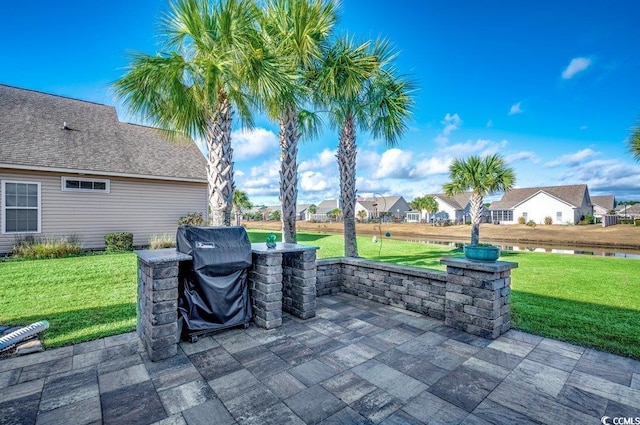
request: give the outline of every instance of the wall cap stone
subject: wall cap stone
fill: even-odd
[[[266,243],[252,243],[251,246],[252,252],[256,254],[283,253],[301,252],[314,250],[315,251],[319,249],[319,247],[312,246],[293,243],[289,243],[277,242],[275,248],[271,249],[267,248]]]
[[[372,269],[398,273],[418,277],[427,278],[445,281],[447,273],[443,271],[432,270],[423,268],[385,263],[362,258],[348,257],[337,257],[339,258],[326,259],[317,261],[317,265],[330,265],[334,264],[358,266]]]
[[[166,249],[144,250],[137,250],[133,252],[138,256],[139,260],[140,259],[149,265],[158,264],[169,262],[182,261],[187,261],[192,260],[192,256],[182,253],[178,251],[174,248],[164,248]]]
[[[444,257],[439,261],[443,264],[450,267],[494,273],[497,273],[510,270],[518,267],[518,263],[502,261],[490,262],[486,262],[472,261],[464,258]]]

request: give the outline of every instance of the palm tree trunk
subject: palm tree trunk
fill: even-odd
[[[219,108],[214,113],[207,127],[206,141],[208,150],[207,163],[207,172],[209,192],[209,207],[210,211],[209,222],[211,226],[230,226],[233,195],[235,188],[233,174],[231,139],[232,110],[228,99],[224,94],[220,94],[221,99]]]
[[[339,140],[339,144],[337,154],[340,176],[340,186],[344,227],[345,256],[350,257],[358,257],[357,247],[355,219],[356,186],[355,188],[356,160],[357,151],[356,148],[356,134],[353,117],[349,115],[343,124]]]
[[[296,232],[297,185],[298,176],[297,173],[297,154],[299,137],[297,111],[290,107],[281,118],[280,125],[280,158],[281,162],[280,177],[280,200],[282,211],[281,219],[282,221],[282,241],[288,243],[296,243],[297,239]]]
[[[476,193],[472,193],[470,201],[471,205],[470,212],[472,225],[471,238],[471,244],[476,246],[479,242],[479,231],[482,214],[483,204],[483,196]]]

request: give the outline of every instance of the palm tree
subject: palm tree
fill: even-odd
[[[358,211],[357,215],[360,221],[363,222],[367,219],[368,215],[367,211],[365,210],[361,210],[359,211]]]
[[[409,204],[411,208],[421,211],[426,210],[429,215],[427,218],[430,219],[430,215],[438,211],[439,207],[437,202],[434,197],[430,196],[425,196],[423,197],[417,197]]]
[[[398,76],[391,65],[395,57],[386,41],[379,41],[373,44],[369,42],[357,45],[347,37],[338,39],[327,52],[321,67],[313,73],[314,91],[319,101],[325,104],[329,111],[331,125],[340,131],[337,155],[340,174],[341,205],[343,209],[345,256],[354,257],[358,255],[356,240],[355,215],[356,191],[356,128],[369,132],[376,138],[382,138],[390,146],[394,146],[406,128],[405,121],[410,115],[413,104],[411,93],[413,89],[413,83],[402,76]]]
[[[235,211],[236,221],[236,225],[240,226],[240,219],[243,210],[247,210],[253,207],[248,197],[247,193],[241,190],[236,189],[234,192],[232,204]]]
[[[640,161],[640,119],[639,117],[636,124],[631,130],[631,135],[629,136],[627,141],[629,149],[632,155],[636,161]]]
[[[513,188],[516,179],[514,170],[507,166],[503,158],[499,154],[483,157],[471,156],[465,160],[455,159],[450,166],[450,175],[451,181],[442,187],[447,196],[453,196],[471,190],[470,200],[471,206],[470,212],[472,225],[471,238],[471,244],[476,246],[479,242],[479,230],[482,213],[484,196],[501,191],[507,191]]]
[[[280,127],[279,135],[281,168],[280,169],[280,201],[282,209],[282,241],[290,243],[296,243],[296,215],[297,193],[297,157],[298,143],[305,129],[310,137],[316,135],[319,123],[315,115],[304,110],[300,106],[309,95],[309,87],[304,80],[307,70],[320,60],[327,42],[337,18],[337,2],[329,0],[269,0],[266,4],[266,8],[261,25],[268,39],[276,49],[278,57],[284,62],[295,79],[296,84],[293,90],[274,92],[266,101],[270,115],[279,121]]]
[[[160,34],[164,40],[164,50],[155,55],[139,53],[133,55],[130,66],[125,75],[114,83],[116,95],[126,102],[133,113],[138,113],[173,134],[180,133],[205,140],[207,149],[207,171],[209,190],[210,223],[214,225],[229,225],[234,188],[231,140],[232,118],[235,110],[245,125],[250,127],[252,123],[251,109],[257,99],[266,98],[269,93],[287,86],[287,73],[278,67],[279,62],[266,45],[257,24],[260,11],[253,0],[175,0],[170,5],[170,12],[163,18]]]

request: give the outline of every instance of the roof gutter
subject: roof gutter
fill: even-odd
[[[145,175],[141,175],[125,173],[108,172],[95,170],[86,170],[62,168],[35,166],[28,166],[24,165],[0,163],[0,168],[4,168],[31,171],[52,172],[93,175],[117,177],[133,178],[155,180],[174,181],[200,183],[207,183],[207,179],[200,179],[181,177],[161,176]]]

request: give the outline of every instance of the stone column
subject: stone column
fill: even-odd
[[[268,329],[272,329],[281,326],[282,322],[282,306],[283,292],[282,294],[283,282],[282,253],[278,252],[257,253],[253,252],[253,266],[250,272],[250,288],[254,311],[254,321],[256,325]]]
[[[258,326],[269,329],[281,326],[282,322],[282,309],[300,318],[305,319],[315,316],[316,300],[316,258],[315,251],[319,248],[291,243],[277,243],[276,248],[268,248],[265,243],[253,243],[252,247],[253,257],[253,268],[250,275],[252,297],[255,315],[254,321]]]
[[[459,258],[444,258],[440,261],[447,266],[447,277],[445,303],[445,325],[449,326],[486,338],[495,339],[510,329],[510,274],[512,269],[517,267],[517,263],[500,261],[494,262],[480,262]]]
[[[283,256],[283,309],[287,312],[301,319],[307,319],[315,316],[316,302],[316,275],[317,271],[315,250],[307,250],[298,252],[286,253]]]
[[[137,332],[152,362],[168,358],[177,354],[177,346],[180,336],[178,332],[178,276],[179,262],[191,260],[191,256],[177,252],[175,249],[163,249],[159,250],[146,250],[136,251],[138,258],[138,292],[137,315]]]

